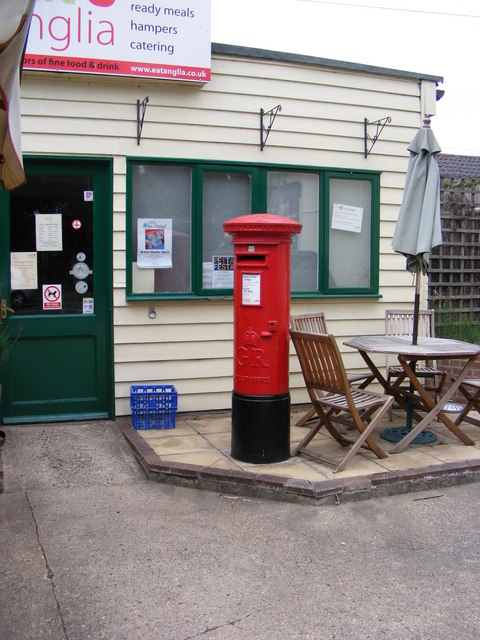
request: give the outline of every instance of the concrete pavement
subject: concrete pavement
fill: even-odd
[[[299,505],[148,482],[115,423],[99,422],[6,427],[7,439],[3,452],[5,485],[0,501],[0,637],[4,640],[123,640],[193,640],[374,639],[471,640],[480,638],[480,558],[477,552],[480,541],[480,485],[476,483],[361,501],[336,504]]]

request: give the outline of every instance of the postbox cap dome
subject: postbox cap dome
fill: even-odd
[[[250,214],[240,216],[224,222],[223,227],[225,232],[234,234],[240,232],[261,231],[293,235],[301,232],[302,224],[290,218],[274,214],[264,213]]]

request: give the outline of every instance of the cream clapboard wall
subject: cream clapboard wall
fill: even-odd
[[[234,56],[231,52],[212,54],[212,81],[203,87],[162,81],[24,72],[22,88],[23,153],[77,156],[105,156],[114,158],[113,240],[114,262],[114,358],[116,415],[128,414],[130,384],[173,383],[179,391],[179,411],[196,411],[227,408],[231,402],[233,362],[233,301],[164,301],[127,303],[125,299],[125,275],[126,157],[173,158],[279,163],[381,171],[380,299],[327,299],[291,301],[295,314],[323,308],[331,331],[338,337],[348,367],[362,366],[359,356],[341,345],[345,338],[364,333],[382,333],[385,308],[413,306],[412,278],[405,271],[403,258],[391,252],[391,240],[401,200],[408,158],[407,146],[421,123],[422,85],[432,93],[435,81],[321,65],[312,61],[298,62]],[[392,118],[368,158],[364,158],[363,121],[374,121],[387,116]],[[282,105],[263,152],[259,146],[259,110],[269,110],[278,104]],[[295,355],[290,356],[292,402],[307,401]],[[136,140],[136,102],[149,96],[140,146]],[[149,319],[148,306],[155,306],[156,320]]]

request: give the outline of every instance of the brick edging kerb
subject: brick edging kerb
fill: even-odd
[[[165,483],[239,495],[257,495],[265,498],[309,504],[339,504],[343,502],[419,491],[480,480],[480,460],[457,462],[405,470],[376,473],[369,476],[360,476],[334,479],[316,482],[262,473],[252,474],[239,470],[219,469],[197,465],[163,461],[131,426],[117,425],[150,479]]]

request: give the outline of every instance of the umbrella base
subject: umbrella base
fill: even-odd
[[[385,440],[396,443],[400,442],[412,430],[405,426],[400,427],[393,427],[383,430],[379,435]],[[410,444],[429,444],[437,441],[437,436],[432,432],[426,429],[421,432],[412,440]]]
[[[460,403],[450,402],[449,402],[443,407],[442,411],[446,413],[461,413],[465,407],[465,405]]]

